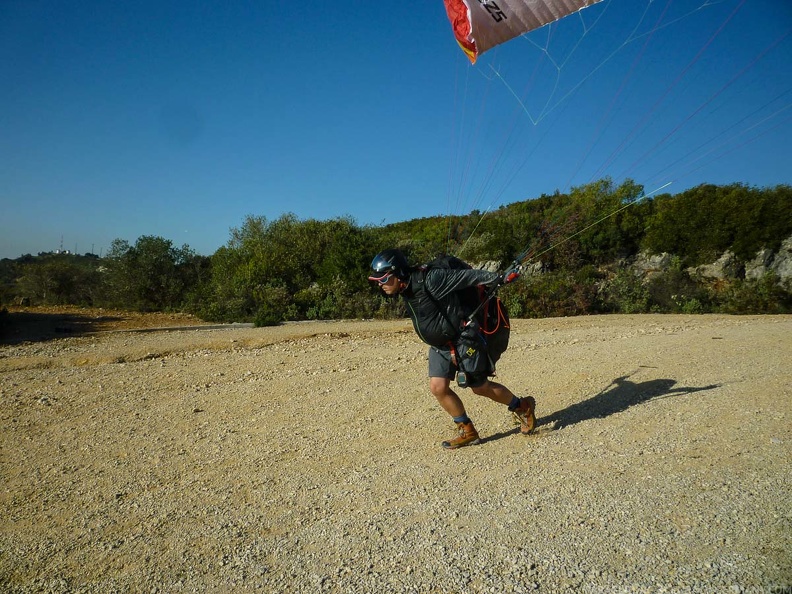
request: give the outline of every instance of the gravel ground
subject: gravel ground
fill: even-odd
[[[500,362],[498,379],[520,394],[537,397],[539,424],[533,436],[521,436],[503,406],[460,390],[484,443],[449,453],[438,444],[453,435],[453,425],[427,391],[425,351],[407,321],[299,323],[273,327],[99,333],[0,345],[0,592],[294,592],[298,593],[715,592],[783,594],[792,591],[792,316],[737,317],[643,315],[513,321],[512,345]]]

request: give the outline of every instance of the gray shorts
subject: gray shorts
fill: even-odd
[[[432,346],[429,348],[428,365],[429,377],[439,377],[453,380],[456,374],[457,368],[451,361],[450,349],[447,347],[436,347]]]
[[[428,364],[429,378],[438,377],[451,380],[455,378],[458,368],[452,361],[449,347],[429,347]],[[494,371],[488,363],[488,361],[482,361],[483,366],[479,372],[467,372],[467,387],[475,387],[480,386],[486,382],[489,376],[493,375]],[[482,355],[486,358],[486,351]]]

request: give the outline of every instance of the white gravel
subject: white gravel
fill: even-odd
[[[575,592],[786,593],[792,588],[792,316],[739,317],[645,315],[514,321],[511,346],[499,365],[499,379],[520,394],[537,397],[539,426],[534,436],[519,436],[504,407],[460,390],[485,443],[449,453],[438,445],[454,428],[427,391],[425,349],[405,322],[360,321],[290,324],[275,328],[103,334],[0,347],[0,592],[210,592],[381,593]]]

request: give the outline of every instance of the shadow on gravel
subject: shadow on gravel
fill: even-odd
[[[641,382],[631,382],[626,375],[615,379],[595,396],[549,415],[537,419],[537,426],[550,425],[556,430],[587,420],[603,418],[624,411],[633,406],[641,404],[651,400],[718,388],[721,384],[714,384],[701,387],[676,387],[676,381],[671,379],[658,379]]]
[[[2,311],[0,315],[0,344],[17,344],[25,342],[43,342],[68,336],[78,336],[96,331],[99,324],[110,321],[115,321],[120,318],[109,317],[90,317],[77,314],[59,314],[24,312],[14,312]]]
[[[652,400],[717,388],[721,385],[715,384],[699,387],[675,387],[677,381],[670,379],[657,379],[639,383],[629,381],[630,374],[615,379],[605,388],[596,395],[584,401],[575,404],[547,416],[537,418],[537,431],[541,431],[542,426],[547,426],[544,431],[561,429],[583,421],[603,418],[623,411],[631,407]],[[493,441],[519,433],[519,426],[514,429],[494,434],[482,439],[482,443]],[[542,407],[540,401],[537,406]]]

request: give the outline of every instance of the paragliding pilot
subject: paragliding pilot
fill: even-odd
[[[495,372],[495,364],[508,345],[509,321],[504,306],[493,294],[499,286],[517,280],[519,272],[500,274],[472,268],[457,258],[445,256],[421,267],[410,267],[404,254],[399,249],[387,249],[373,258],[369,280],[376,283],[386,295],[403,299],[415,330],[421,340],[429,345],[428,365],[430,390],[444,410],[450,414],[457,426],[458,436],[442,443],[443,448],[452,449],[480,443],[480,437],[465,409],[463,402],[450,385],[456,375],[458,385],[506,406],[520,425],[521,434],[528,435],[535,427],[535,401],[533,397],[518,398],[506,387],[489,379]]]

